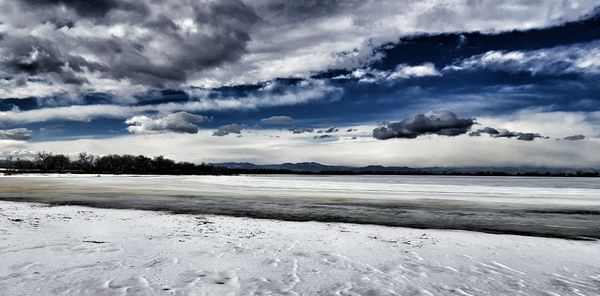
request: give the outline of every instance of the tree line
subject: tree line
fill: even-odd
[[[76,159],[72,159],[63,154],[54,154],[40,151],[33,160],[16,158],[16,160],[11,158],[0,162],[0,168],[4,168],[3,174],[42,173],[106,174],[119,175],[123,174],[144,175],[225,175],[248,174],[289,174],[312,175],[448,175],[471,176],[513,176],[576,177],[600,177],[600,170],[586,171],[552,172],[510,172],[481,170],[468,172],[452,171],[431,171],[427,169],[398,170],[391,168],[387,170],[348,170],[340,171],[333,170],[315,171],[295,170],[279,168],[229,168],[202,163],[198,164],[187,162],[179,162],[160,156],[151,158],[141,155],[119,155],[113,154],[105,156],[98,156],[83,152],[78,154]]]
[[[160,175],[216,175],[233,174],[232,170],[220,167],[216,167],[202,163],[198,165],[188,162],[176,162],[163,156],[159,156],[151,158],[141,155],[118,155],[114,154],[105,156],[97,156],[83,152],[78,154],[75,161],[63,154],[55,154],[44,152],[39,152],[33,160],[23,159],[9,159],[7,167],[9,173],[75,173],[98,174],[132,174],[147,175],[151,174]]]

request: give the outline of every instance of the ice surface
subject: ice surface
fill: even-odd
[[[0,199],[113,208],[126,208],[170,211],[180,213],[215,214],[300,221],[348,222],[423,228],[460,229],[490,232],[573,238],[600,238],[600,178],[478,177],[424,176],[160,176],[115,176],[53,175],[49,176],[30,176],[0,177]]]
[[[88,208],[76,206],[47,206],[39,204],[0,202],[0,295],[321,295],[600,295],[600,242],[439,230],[425,230],[369,225],[311,222],[297,222],[205,215],[176,215],[160,212]]]

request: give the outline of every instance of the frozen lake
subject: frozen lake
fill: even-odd
[[[22,176],[0,177],[0,200],[38,202],[53,204],[68,204],[107,208],[124,208],[169,211],[177,213],[214,214],[297,221],[311,221],[344,222],[420,228],[457,229],[487,232],[570,238],[600,238],[600,178],[485,177],[425,176],[307,176],[285,175],[235,176],[109,176],[53,175],[49,176]]]

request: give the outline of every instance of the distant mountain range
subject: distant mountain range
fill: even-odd
[[[246,163],[227,162],[223,163],[213,163],[210,165],[238,170],[253,171],[282,171],[301,173],[312,173],[365,174],[396,174],[400,175],[405,174],[411,175],[416,174],[451,175],[579,175],[600,176],[600,169],[590,168],[557,168],[535,167],[438,167],[416,168],[401,166],[388,166],[372,165],[360,167],[346,166],[326,165],[314,162],[290,163],[257,165],[259,164]]]
[[[291,163],[275,164],[260,165],[249,163],[240,163],[228,162],[226,163],[214,163],[211,165],[215,166],[224,167],[232,169],[251,170],[263,169],[268,170],[285,170],[303,172],[312,172],[316,173],[325,172],[389,172],[389,171],[410,173],[415,172],[419,170],[408,167],[392,167],[378,166],[374,165],[362,167],[342,166],[326,165],[314,162]]]

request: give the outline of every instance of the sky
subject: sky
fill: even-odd
[[[203,162],[250,162],[258,164],[311,161],[337,165],[440,166],[497,166],[600,167],[600,2],[583,0],[481,1],[465,0],[393,1],[175,0],[0,0],[0,158],[28,158],[41,151],[74,155],[78,153],[163,155],[180,161]]]

